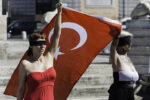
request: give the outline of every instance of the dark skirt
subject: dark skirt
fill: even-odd
[[[125,87],[119,86],[115,84],[112,84],[110,87],[109,91],[108,89],[109,95],[109,100],[134,100],[134,91],[133,87]]]

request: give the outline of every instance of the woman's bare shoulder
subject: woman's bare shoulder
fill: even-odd
[[[31,65],[31,63],[30,59],[25,59],[21,61],[20,65],[26,67],[24,66],[28,66],[30,63]]]

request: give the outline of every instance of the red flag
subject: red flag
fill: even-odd
[[[92,61],[101,50],[114,38],[120,33],[121,29],[121,25],[110,20],[103,18],[104,17],[98,18],[94,17],[68,9],[64,8],[62,14],[62,31],[58,48],[56,51],[54,62],[54,66],[56,70],[57,77],[55,82],[54,91],[55,100],[66,100],[70,92],[75,84],[76,83]],[[18,86],[18,80],[17,82],[13,82],[15,78],[13,77],[16,76],[17,78],[18,73],[17,69],[14,73],[5,91],[5,94],[16,96],[16,91],[17,87],[16,85],[15,87],[13,83],[17,83]],[[53,33],[53,29],[55,22],[55,18],[44,28],[43,32],[46,33],[47,47],[49,44],[49,42]]]

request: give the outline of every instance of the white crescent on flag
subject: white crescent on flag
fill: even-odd
[[[73,50],[77,49],[84,45],[87,39],[87,33],[85,29],[80,25],[76,23],[70,22],[63,22],[61,26],[63,27],[61,28],[67,28],[72,29],[76,31],[80,37],[80,41],[78,45],[75,47],[70,50]],[[57,60],[57,57],[60,55],[65,54],[59,51],[60,47],[58,47],[55,54],[55,60]],[[54,27],[50,32],[48,38],[49,40],[49,42],[51,38],[54,33]]]

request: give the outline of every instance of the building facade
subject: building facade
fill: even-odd
[[[139,0],[59,0],[67,4],[67,6],[77,10],[85,13],[91,15],[98,16],[102,16],[107,17],[113,19],[121,19],[126,17],[130,17],[130,15],[135,6],[141,1]]]
[[[33,20],[33,18],[35,18],[36,13],[37,15],[45,13],[47,11],[51,11],[55,9],[55,7],[56,6],[52,5],[60,1],[66,3],[68,7],[70,7],[79,11],[81,11],[88,14],[98,16],[103,16],[108,17],[114,19],[120,19],[125,17],[129,17],[131,13],[134,8],[140,1],[141,0],[2,0],[2,13],[5,14],[8,12],[8,17],[10,17],[13,19],[18,19],[20,16],[22,19]]]
[[[2,10],[1,8],[2,15],[0,16],[7,16],[7,21],[5,22],[9,25],[12,21],[16,20],[35,21],[40,21],[41,18],[44,13],[48,11],[53,11],[55,8],[55,4],[60,1],[66,3],[68,7],[72,8],[87,14],[95,16],[101,16],[106,17],[117,20],[126,17],[130,17],[130,15],[135,6],[139,3],[140,0],[2,0],[1,4]],[[4,19],[3,21],[5,21]]]
[[[7,27],[7,19],[6,21],[7,16],[5,15],[3,15],[5,11],[3,11],[7,9],[6,8],[5,9],[6,5],[4,6],[5,3],[1,1],[0,4],[0,42],[2,40],[6,40],[7,38],[7,33],[6,35],[7,31],[6,33]],[[4,8],[4,9],[3,10],[3,8]],[[1,47],[0,46],[0,48],[1,48]],[[0,53],[1,53],[1,52],[0,51]]]

